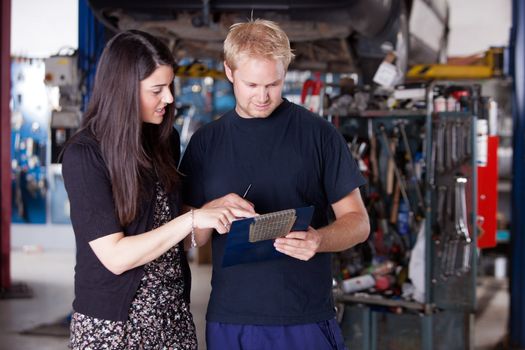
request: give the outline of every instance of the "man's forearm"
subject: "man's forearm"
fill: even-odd
[[[322,239],[317,251],[320,252],[336,252],[345,250],[365,241],[368,237],[370,230],[368,215],[360,213],[351,212],[342,216],[329,225],[317,230],[322,234]]]

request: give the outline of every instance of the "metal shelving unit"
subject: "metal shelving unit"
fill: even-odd
[[[406,126],[408,135],[424,135],[420,141],[425,165],[421,188],[424,199],[424,220],[419,221],[425,238],[424,253],[424,299],[419,302],[393,295],[362,293],[344,294],[341,289],[334,289],[334,296],[339,308],[339,318],[347,346],[352,349],[374,350],[379,349],[468,349],[472,347],[473,311],[475,311],[477,219],[476,196],[477,183],[476,172],[476,124],[478,113],[480,90],[476,85],[468,86],[469,94],[468,109],[461,112],[434,112],[434,88],[438,85],[454,83],[439,82],[431,84],[427,90],[427,111],[368,111],[357,116],[339,117],[338,122],[343,133],[348,130],[348,123],[352,132],[363,133],[363,129],[388,130],[401,123]],[[414,204],[417,200],[413,193],[408,193]]]

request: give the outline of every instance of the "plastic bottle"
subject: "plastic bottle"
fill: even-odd
[[[370,274],[364,275],[347,279],[342,282],[342,288],[345,293],[352,293],[364,290],[371,288],[375,286],[375,281],[374,277]]]

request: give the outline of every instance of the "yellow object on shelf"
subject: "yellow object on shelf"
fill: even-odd
[[[502,76],[503,58],[503,53],[504,49],[500,47],[494,47],[485,52],[484,56],[472,56],[453,60],[454,64],[424,64],[416,65],[409,69],[406,76],[409,79],[443,79],[447,80],[464,79],[484,79]],[[462,63],[466,62],[471,64],[457,64],[458,62]]]
[[[407,78],[412,79],[446,79],[450,80],[459,79],[481,79],[490,78],[494,76],[492,67],[484,66],[465,66],[441,64],[432,64],[428,65],[417,65],[412,67],[407,74]]]

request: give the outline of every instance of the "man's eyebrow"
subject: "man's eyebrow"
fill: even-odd
[[[262,84],[258,84],[250,81],[244,80],[242,80],[243,82],[247,84],[262,85]],[[263,84],[265,85],[271,85],[279,82],[283,79],[278,79],[274,81],[267,84]]]

